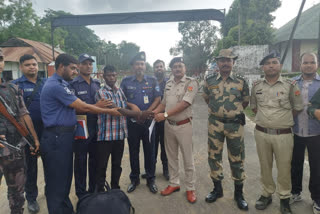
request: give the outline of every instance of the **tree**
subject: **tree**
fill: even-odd
[[[213,59],[213,53],[217,43],[218,38],[216,34],[217,32],[217,27],[213,25],[210,21],[201,21],[199,22],[185,22],[179,23],[178,27],[178,31],[182,34],[182,38],[175,47],[170,48],[170,54],[175,56],[181,54],[183,54],[184,59],[187,66],[188,70],[194,73],[204,72],[207,68],[208,63]]]
[[[261,45],[268,44],[272,43],[273,39],[273,34],[274,30],[272,27],[272,22],[275,17],[271,13],[281,6],[281,0],[234,0],[234,1],[228,13],[222,26],[222,30],[221,31],[224,37],[223,39],[219,41],[218,48],[216,51],[216,53],[222,48],[228,48],[237,44],[238,42],[239,16],[239,12],[241,16],[240,31],[241,29],[241,38],[240,45]]]
[[[138,46],[134,43],[123,41],[118,45],[118,46],[120,61],[119,69],[122,70],[128,70],[130,67],[129,63],[132,58],[139,52],[140,48],[139,46]]]

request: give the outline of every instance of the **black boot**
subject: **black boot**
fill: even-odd
[[[221,181],[218,181],[214,182],[214,187],[213,191],[208,194],[205,199],[206,202],[210,203],[214,202],[219,198],[223,197],[223,191],[221,183]]]
[[[292,213],[289,203],[290,199],[288,198],[286,199],[281,199],[280,202],[280,210],[281,214],[292,214]]]
[[[248,210],[248,205],[243,196],[243,184],[235,184],[234,200],[238,203],[237,204],[238,208],[242,210]]]

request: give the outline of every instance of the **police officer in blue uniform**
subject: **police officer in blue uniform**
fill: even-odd
[[[88,128],[89,138],[85,140],[80,139],[75,141],[73,146],[74,152],[74,167],[75,185],[76,195],[80,198],[87,193],[86,189],[87,179],[87,168],[89,171],[89,185],[88,192],[93,192],[95,188],[96,163],[95,154],[95,149],[97,138],[97,132],[96,128],[97,124],[97,115],[89,113],[87,113],[87,124]],[[89,104],[95,104],[95,97],[96,93],[100,88],[100,84],[99,80],[90,78],[90,76],[93,70],[93,65],[94,59],[88,54],[81,54],[78,59],[79,63],[79,76],[73,79],[74,80],[70,83],[71,89],[78,98],[85,102]],[[89,161],[87,161],[88,153],[89,155]]]
[[[143,144],[147,185],[152,193],[156,193],[158,190],[155,181],[155,157],[154,151],[155,139],[154,132],[152,133],[151,142],[149,142],[149,134],[148,129],[151,123],[151,120],[136,120],[132,118],[128,118],[128,139],[131,171],[130,176],[131,183],[128,187],[127,192],[129,193],[135,190],[140,183],[139,175],[140,175],[139,153],[140,149],[140,140],[142,140]],[[121,83],[121,87],[127,98],[127,102],[135,104],[142,111],[147,110],[151,111],[155,109],[160,102],[161,93],[156,79],[150,76],[144,75],[146,68],[146,56],[144,52],[139,52],[130,62],[132,69],[135,74],[124,78]]]
[[[43,161],[45,180],[45,192],[49,214],[73,214],[73,207],[69,198],[69,194],[71,185],[73,168],[73,151],[72,146],[74,141],[75,127],[77,122],[76,117],[76,112],[104,113],[119,116],[121,115],[116,108],[100,108],[82,101],[72,94],[67,81],[71,81],[73,76],[77,74],[77,67],[78,61],[72,56],[65,54],[60,54],[55,61],[55,65],[56,73],[46,81],[41,93],[40,104],[42,117],[44,125],[44,129],[40,143],[41,155]]]
[[[38,77],[38,63],[35,57],[26,53],[25,55],[21,56],[19,60],[20,64],[20,69],[23,74],[20,78],[12,81],[12,83],[17,84],[23,92],[23,96],[25,104],[29,112],[37,135],[40,140],[42,133],[43,129],[43,125],[41,117],[40,104],[40,96],[43,86],[45,82],[45,79]],[[28,208],[29,212],[36,213],[40,210],[39,206],[36,200],[38,195],[37,178],[38,171],[37,162],[37,156],[31,155],[29,145],[26,145],[26,150],[25,148],[27,170],[26,173],[26,180],[25,187],[26,197],[28,204]]]

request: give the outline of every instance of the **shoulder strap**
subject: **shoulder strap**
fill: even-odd
[[[38,91],[40,86],[43,82],[43,79],[39,80],[41,81],[38,81],[32,93],[27,97],[26,98],[26,104],[25,102],[26,108],[28,108],[33,100],[33,99],[35,95]]]

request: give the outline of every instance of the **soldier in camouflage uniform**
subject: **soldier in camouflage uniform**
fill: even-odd
[[[0,115],[0,134],[2,139],[6,139],[8,143],[16,147],[20,147],[22,151],[17,151],[10,149],[4,145],[0,143],[0,173],[4,175],[8,188],[8,195],[9,205],[11,210],[11,214],[22,214],[24,209],[23,210],[24,200],[24,186],[26,178],[25,171],[25,156],[23,148],[24,148],[25,142],[16,129],[1,113]],[[0,79],[0,96],[4,99],[6,103],[12,110],[27,126],[31,132],[36,142],[37,150],[39,146],[39,142],[34,130],[31,119],[27,110],[24,103],[22,95],[17,86],[13,84],[9,83],[4,83]],[[4,57],[2,52],[0,48],[0,74],[3,70],[4,64]]]
[[[249,89],[247,83],[244,78],[232,72],[233,64],[237,58],[230,49],[222,49],[216,59],[220,71],[206,77],[203,96],[209,107],[208,142],[208,160],[211,171],[210,175],[214,184],[214,188],[212,192],[210,192],[206,198],[206,202],[212,203],[223,196],[223,191],[221,181],[223,179],[222,156],[223,146],[225,138],[227,142],[228,154],[232,175],[235,186],[234,198],[240,210],[248,210],[248,206],[247,203],[243,197],[243,182],[245,178],[244,167],[244,161],[245,155],[243,135],[244,131],[245,117],[242,110],[249,104]]]

